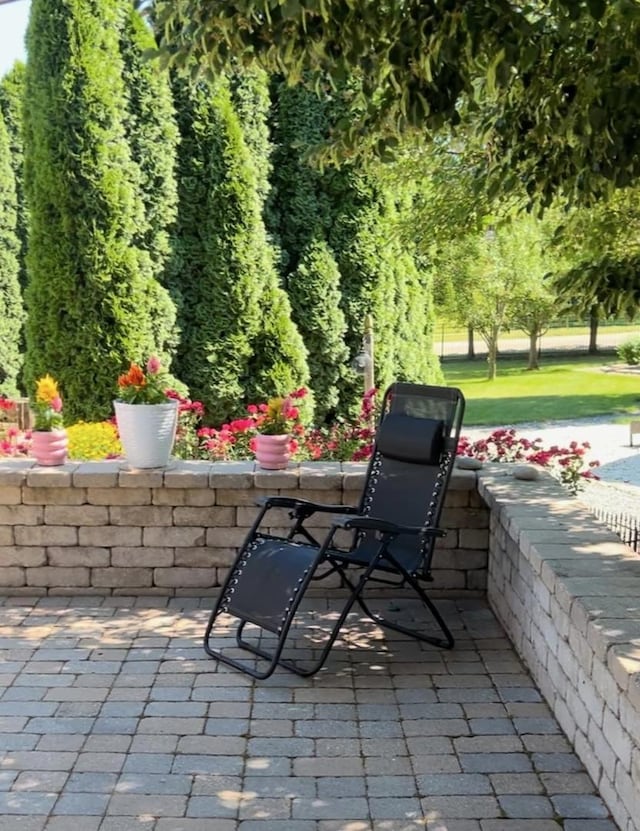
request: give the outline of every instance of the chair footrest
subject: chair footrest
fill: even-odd
[[[219,610],[276,633],[280,630],[293,602],[318,558],[318,549],[308,545],[274,539],[257,537],[249,546],[237,564]]]

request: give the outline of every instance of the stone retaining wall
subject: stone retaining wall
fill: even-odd
[[[442,593],[482,592],[486,589],[491,604],[576,751],[592,777],[622,831],[640,831],[640,559],[549,476],[535,481],[515,481],[507,465],[497,465],[478,472],[454,470],[441,523],[449,532],[438,545],[434,561],[435,591]],[[256,498],[272,492],[338,504],[354,504],[365,480],[363,464],[305,464],[282,472],[259,471],[250,463],[178,463],[168,471],[135,472],[122,470],[118,462],[71,464],[55,469],[40,468],[25,460],[0,461],[0,592],[27,595],[62,594],[203,594],[215,592],[254,516]],[[285,513],[273,512],[277,522],[284,525]],[[313,521],[326,525],[329,517],[319,516]]]
[[[332,504],[356,504],[364,482],[364,464],[316,463],[291,467],[285,471],[261,471],[251,462],[224,463],[178,462],[169,470],[126,471],[119,462],[72,463],[58,468],[42,468],[27,460],[11,459],[0,462],[0,589],[17,594],[153,594],[200,595],[216,591],[256,515],[255,499],[266,494],[284,494]],[[489,512],[477,496],[475,473],[460,471],[453,476],[442,519],[447,532],[434,559],[434,588],[442,592],[485,591]],[[280,526],[269,530],[280,532],[289,518],[284,510],[275,510],[268,515]],[[309,521],[309,527],[329,527],[329,515],[319,515]]]
[[[640,831],[640,557],[622,543],[577,500],[572,498],[549,477],[535,482],[520,482],[505,474],[504,465],[479,473],[478,490],[491,511],[488,595],[491,604],[622,831]]]

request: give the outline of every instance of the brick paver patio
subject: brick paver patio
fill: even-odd
[[[616,831],[614,822],[489,609],[482,600],[440,601],[458,641],[454,652],[443,652],[382,631],[353,613],[344,636],[334,648],[324,671],[308,681],[281,670],[261,683],[206,659],[200,643],[211,599],[61,597],[44,599],[10,598],[0,602],[0,831],[378,831],[586,831]],[[325,601],[325,611],[313,618],[312,641],[334,613]],[[299,637],[299,650],[309,649],[308,637]],[[235,649],[226,631],[219,638]]]

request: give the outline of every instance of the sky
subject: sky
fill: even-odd
[[[0,0],[0,77],[4,76],[17,59],[25,61],[26,57],[24,45],[24,38],[27,26],[29,10],[29,0],[16,0],[16,2],[4,3]]]

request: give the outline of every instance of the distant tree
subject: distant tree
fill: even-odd
[[[456,287],[453,303],[449,308],[459,322],[473,327],[481,336],[487,345],[488,379],[494,379],[497,374],[498,342],[501,333],[512,328],[522,328],[530,337],[529,369],[537,367],[537,339],[555,315],[558,306],[553,304],[553,291],[546,276],[551,271],[554,261],[547,251],[544,230],[539,222],[530,217],[514,217],[512,221],[489,228],[481,234],[471,234],[451,246],[447,265],[448,277]]]
[[[154,348],[148,274],[141,271],[137,242],[138,224],[145,220],[137,195],[139,169],[132,159],[125,128],[128,115],[128,98],[123,78],[125,70],[119,40],[122,11],[120,0],[32,0],[27,39],[29,59],[25,75],[25,98],[30,102],[24,113],[25,186],[30,212],[28,268],[25,380],[29,390],[38,376],[49,372],[60,381],[68,420],[94,420],[110,415],[116,377],[130,359],[140,360]]]
[[[24,315],[19,284],[19,241],[16,233],[17,217],[15,184],[14,175],[10,160],[10,142],[2,114],[0,112],[0,393],[14,396],[17,392],[17,382],[22,360],[20,347],[21,333]]]

